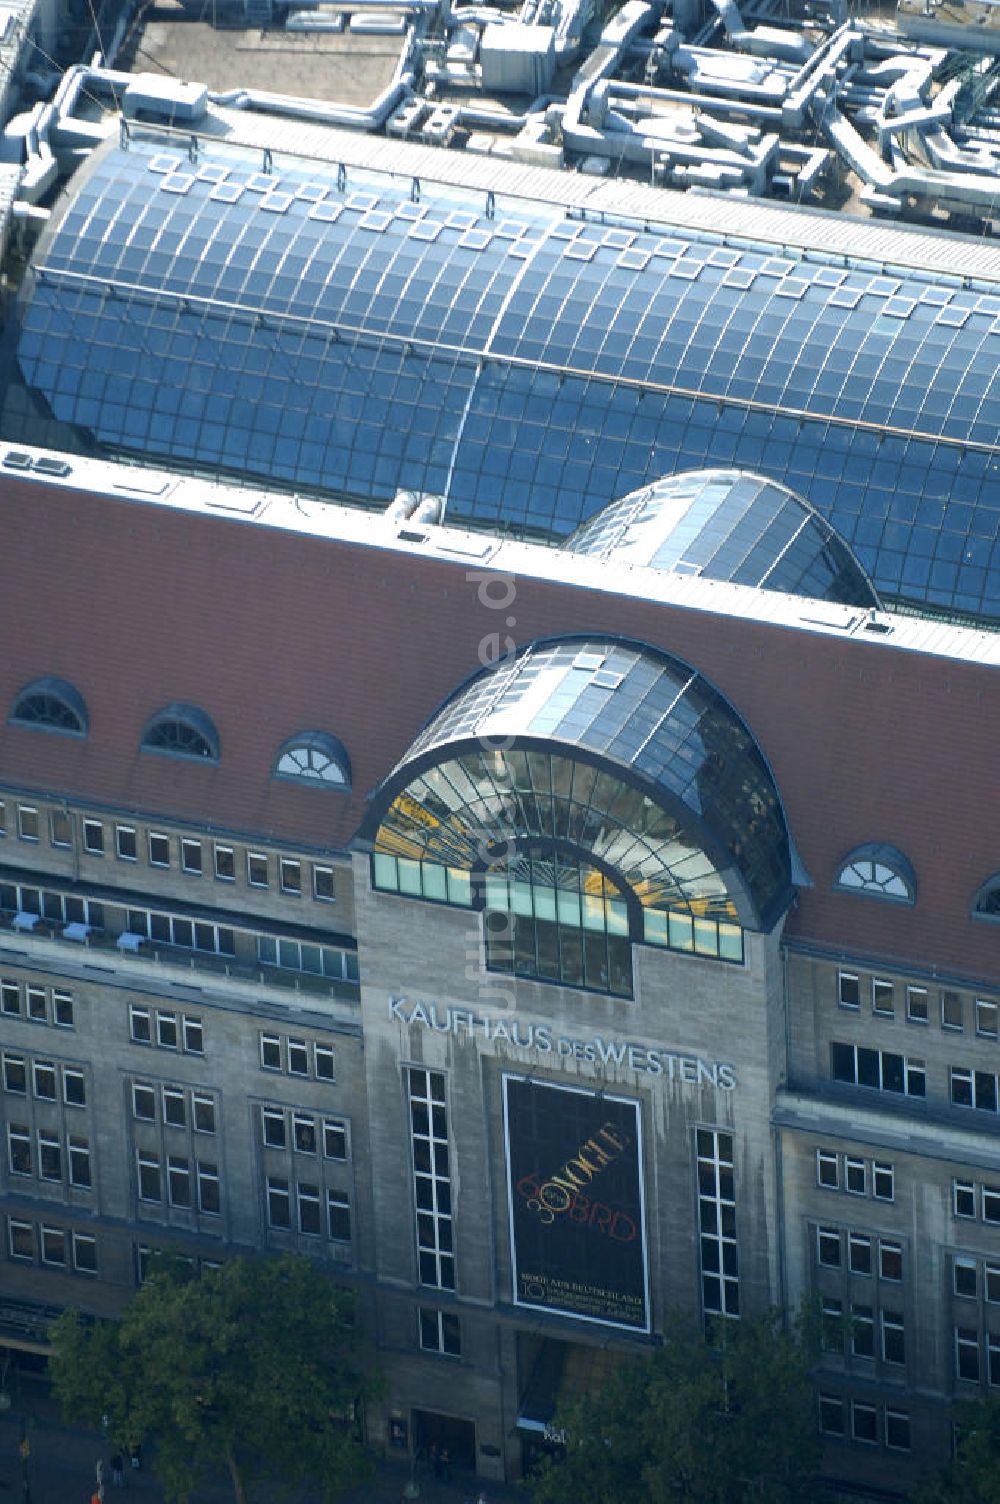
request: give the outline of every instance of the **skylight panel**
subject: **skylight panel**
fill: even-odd
[[[722,280],[725,285],[745,290],[752,286],[757,276],[757,272],[746,268],[734,267],[725,274]]]
[[[782,278],[797,270],[797,263],[793,261],[775,257],[767,257],[763,262],[759,270],[762,274]]]
[[[917,305],[914,299],[896,296],[888,299],[883,310],[884,314],[901,319],[908,318]]]
[[[379,202],[378,196],[370,193],[357,192],[349,195],[345,201],[345,208],[358,212],[365,213],[376,208]]]
[[[293,195],[286,192],[278,192],[265,195],[259,202],[259,209],[274,213],[286,213],[293,201]]]
[[[673,259],[682,256],[687,247],[683,243],[667,239],[663,239],[657,242],[652,248],[652,256],[666,259]]]
[[[632,246],[636,238],[634,234],[621,229],[612,229],[607,231],[603,237],[602,243],[607,247],[624,251]]]
[[[737,265],[741,259],[741,254],[729,248],[723,247],[717,247],[710,252],[707,258],[708,264],[725,268],[731,268]]]
[[[833,291],[828,300],[828,305],[849,309],[855,309],[861,300],[862,292],[856,288],[848,287],[842,287]]]
[[[310,208],[308,218],[326,223],[334,223],[339,219],[343,211],[343,206],[339,203],[327,200],[316,203]]]
[[[460,239],[458,243],[461,248],[480,251],[486,248],[491,242],[493,237],[488,231],[479,228],[475,228],[467,231]]]
[[[966,308],[950,306],[941,309],[936,318],[935,323],[942,325],[957,328],[963,327],[969,318],[971,310]]]
[[[247,179],[246,186],[249,191],[267,194],[279,187],[281,180],[278,176],[260,173],[254,173]]]
[[[150,160],[148,166],[150,171],[162,174],[172,173],[183,166],[184,161],[182,157],[172,154],[159,154]]]
[[[565,253],[566,258],[587,262],[592,260],[598,250],[598,242],[579,240],[567,246]]]
[[[528,233],[529,227],[526,223],[510,220],[503,220],[498,223],[494,232],[499,239],[518,240]]]
[[[1000,315],[1000,298],[992,296],[980,296],[975,306],[975,311],[993,317]]]
[[[892,297],[898,292],[901,285],[898,280],[876,277],[871,280],[868,289],[869,293],[884,297]]]
[[[212,200],[230,204],[235,203],[242,197],[245,190],[242,183],[233,181],[216,184],[209,196]]]
[[[180,195],[187,194],[195,180],[194,175],[189,173],[174,172],[163,178],[160,187],[164,191]]]
[[[699,277],[703,269],[704,263],[690,258],[679,258],[669,269],[668,274],[685,280],[693,281]]]
[[[419,240],[429,242],[435,241],[441,233],[443,227],[440,222],[424,219],[413,224],[408,233],[409,237]]]
[[[948,290],[938,287],[928,287],[921,292],[919,299],[921,303],[931,306],[942,307],[946,306],[951,302],[952,293]]]
[[[568,241],[573,241],[580,235],[582,227],[578,224],[567,221],[562,221],[551,228],[550,238]]]
[[[396,206],[394,213],[396,219],[407,222],[416,222],[424,218],[427,212],[426,205],[412,202],[404,202]]]
[[[381,210],[366,213],[359,222],[358,229],[377,232],[384,232],[392,222],[393,218],[392,213]]]
[[[820,267],[813,275],[813,280],[817,285],[834,288],[838,287],[846,280],[847,274],[845,270],[829,267]]]
[[[639,271],[644,270],[649,264],[652,258],[651,253],[636,249],[626,249],[618,256],[616,264],[620,268]]]
[[[794,299],[801,299],[810,286],[809,282],[800,278],[786,277],[777,285],[774,291],[776,296]]]
[[[198,170],[196,177],[198,181],[218,184],[228,177],[228,169],[218,164],[205,164]]]
[[[468,212],[454,211],[446,217],[445,224],[447,228],[465,231],[471,230],[477,224],[477,216]]]

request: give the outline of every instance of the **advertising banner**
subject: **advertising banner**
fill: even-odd
[[[515,1305],[641,1331],[650,1330],[642,1171],[641,1121],[638,1101],[504,1074],[503,1082],[508,1194]]]

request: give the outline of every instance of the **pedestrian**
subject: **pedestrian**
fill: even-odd
[[[97,1489],[103,1496],[104,1472],[104,1462],[103,1457],[99,1457],[95,1465],[95,1469]]]
[[[130,1465],[133,1470],[138,1470],[142,1468],[141,1448],[141,1444],[137,1442],[130,1447]]]
[[[120,1451],[116,1451],[112,1457],[110,1463],[112,1482],[113,1486],[120,1488],[124,1486],[124,1472],[123,1459]]]

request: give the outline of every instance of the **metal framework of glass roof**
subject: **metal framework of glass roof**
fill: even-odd
[[[654,648],[610,640],[563,639],[537,643],[465,683],[437,712],[375,794],[360,835],[376,850],[471,871],[490,865],[491,853],[551,843],[591,860],[643,906],[737,919],[747,929],[770,929],[793,898],[790,845],[782,807],[770,770],[750,731],[726,700],[696,671]]]
[[[884,598],[996,619],[1000,614],[1000,299],[914,271],[889,274],[859,264],[829,265],[759,247],[733,248],[680,230],[667,233],[563,217],[550,205],[519,200],[513,211],[448,190],[295,160],[263,173],[258,155],[208,142],[189,155],[137,139],[98,150],[40,243],[27,282],[17,354],[23,376],[52,412],[106,449],[334,494],[371,506],[389,502],[398,488],[444,496],[448,520],[559,541],[610,502],[676,471],[713,464],[763,472],[806,497],[844,538]]]
[[[834,529],[811,506],[786,487],[763,476],[740,471],[704,470],[668,477],[612,503],[578,529],[564,545],[569,551],[791,594],[877,608],[881,604],[873,586]]]

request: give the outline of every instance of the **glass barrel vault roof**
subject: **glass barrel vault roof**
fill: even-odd
[[[560,842],[593,857],[646,907],[688,909],[699,914],[732,917],[750,929],[770,929],[793,895],[789,838],[777,789],[754,737],[727,701],[699,673],[656,649],[617,641],[572,639],[537,643],[470,680],[437,712],[374,796],[360,837],[384,852],[470,869],[482,864],[490,839],[503,845]]]
[[[190,157],[141,140],[98,150],[38,245],[25,293],[17,355],[24,378],[54,413],[106,448],[385,504],[400,487],[445,496],[447,520],[559,541],[610,502],[675,471],[712,465],[764,472],[802,495],[836,528],[884,597],[992,618],[1000,617],[1000,297],[901,270],[894,272],[700,240],[688,232],[627,228],[562,217],[555,207],[523,200],[492,215],[480,199],[401,181],[300,161],[260,172],[261,156],[207,142]]]

